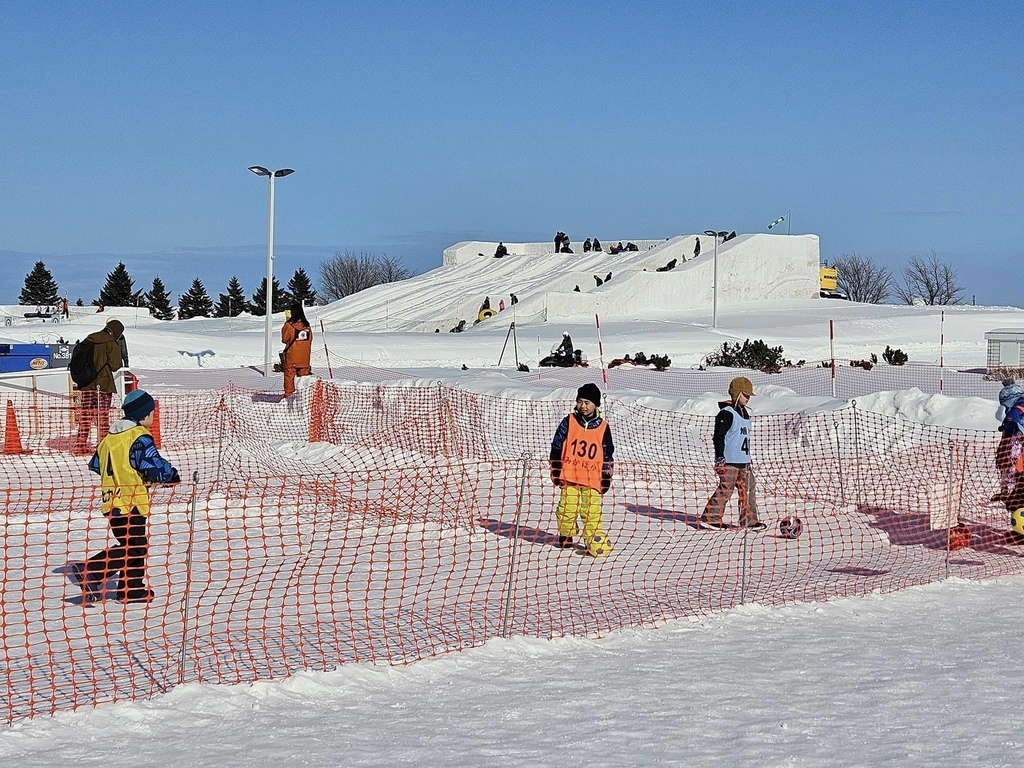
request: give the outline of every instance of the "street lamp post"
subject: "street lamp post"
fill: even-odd
[[[265,298],[265,346],[264,375],[268,378],[272,370],[271,357],[272,349],[273,274],[274,234],[274,194],[275,178],[283,177],[294,173],[293,169],[286,168],[273,171],[261,166],[250,166],[249,170],[259,176],[265,176],[269,178],[268,246],[267,253],[267,268]]]
[[[704,235],[714,237],[713,275],[713,328],[717,328],[718,281],[718,274],[717,255],[719,240],[729,232],[721,231],[705,230]]]

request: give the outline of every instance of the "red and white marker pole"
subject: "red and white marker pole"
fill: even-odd
[[[599,347],[599,358],[602,375],[602,381],[607,388],[607,372],[603,360],[603,345],[601,335],[599,316],[595,312],[595,320],[597,331]]]
[[[942,310],[940,314],[940,358],[939,362],[940,368],[939,389],[939,393],[942,394],[944,381],[944,360],[943,356],[944,338],[944,310]]]

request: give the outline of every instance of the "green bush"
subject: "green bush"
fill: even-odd
[[[730,367],[757,370],[768,373],[777,373],[783,367],[792,365],[790,361],[783,358],[783,346],[769,347],[762,339],[751,342],[748,338],[742,344],[725,342],[721,348],[706,355],[700,369],[702,370],[708,367]]]
[[[892,349],[887,345],[883,353],[883,358],[885,362],[891,365],[898,366],[904,365],[908,360],[908,355],[899,349]]]

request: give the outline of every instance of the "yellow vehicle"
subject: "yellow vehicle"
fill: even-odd
[[[836,268],[832,267],[828,267],[827,264],[823,266],[819,266],[819,282],[820,296],[823,298],[831,298],[848,300],[847,294],[838,288],[838,273]]]

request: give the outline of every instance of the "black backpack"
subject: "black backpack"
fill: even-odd
[[[72,380],[77,387],[81,388],[93,383],[97,378],[99,373],[94,364],[94,355],[95,343],[86,339],[78,343],[73,349],[68,369]]]

